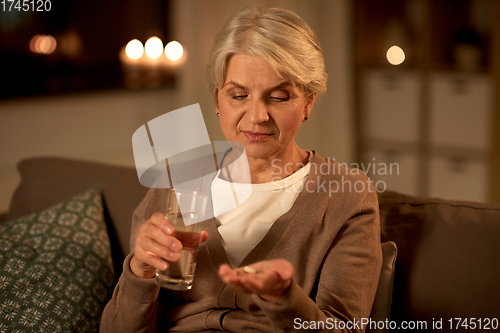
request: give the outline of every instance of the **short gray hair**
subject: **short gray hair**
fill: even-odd
[[[217,105],[217,92],[223,86],[226,76],[227,64],[232,54],[246,54],[263,58],[280,75],[287,75],[297,86],[302,87],[307,97],[315,93],[320,94],[326,91],[327,75],[325,71],[323,54],[317,37],[307,24],[297,15],[289,10],[277,8],[266,8],[249,6],[233,14],[226,22],[221,31],[217,34],[211,50],[207,67],[207,79],[210,90],[214,97]]]

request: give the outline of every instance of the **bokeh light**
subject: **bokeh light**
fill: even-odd
[[[166,45],[165,50],[165,54],[167,58],[173,61],[177,60],[181,58],[183,54],[183,48],[181,44],[179,42],[175,41],[171,41]]]
[[[53,36],[49,35],[36,35],[31,39],[30,44],[30,49],[33,53],[46,54],[50,54],[54,52],[57,46],[57,42],[55,38]]]
[[[144,51],[143,45],[139,40],[135,39],[133,39],[127,43],[125,50],[126,55],[130,58],[133,59],[137,59],[141,57],[143,55]]]
[[[396,45],[394,45],[387,50],[386,56],[388,61],[393,65],[399,65],[404,62],[405,58],[405,54],[402,48]]]
[[[146,41],[145,46],[145,51],[147,55],[151,58],[158,58],[163,52],[163,44],[161,40],[157,37],[151,37]]]

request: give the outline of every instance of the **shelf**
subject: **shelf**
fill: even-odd
[[[491,72],[490,45],[493,17],[492,1],[484,0],[456,0],[452,1],[438,0],[359,0],[354,2],[354,27],[356,64],[361,67],[384,66],[390,66],[386,58],[386,51],[393,45],[398,45],[404,50],[406,58],[401,67],[414,69],[451,70],[458,70],[463,62],[459,59],[471,59],[477,72]]]
[[[398,175],[373,175],[372,181],[385,181],[390,189],[409,194],[466,200],[487,201],[494,157],[496,130],[493,125],[498,116],[500,103],[495,104],[500,64],[490,53],[494,49],[500,52],[499,31],[494,31],[493,24],[500,28],[496,22],[493,8],[500,11],[500,5],[491,0],[358,0],[353,4],[356,125],[358,132],[358,160],[364,162],[397,163],[401,171]],[[405,51],[406,59],[401,65],[391,66],[386,58],[386,50],[393,45],[398,45]]]

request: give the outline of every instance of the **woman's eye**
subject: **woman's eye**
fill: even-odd
[[[248,95],[249,94],[245,91],[241,90],[236,90],[231,92],[230,91],[230,95],[232,99],[237,100],[241,100],[247,97]]]
[[[270,96],[271,98],[272,99],[279,102],[285,101],[289,99],[289,95],[285,93],[275,93]]]

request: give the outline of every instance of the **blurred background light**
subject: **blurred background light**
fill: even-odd
[[[145,46],[145,51],[148,57],[155,59],[156,58],[160,57],[163,52],[163,44],[161,40],[157,37],[151,37],[146,41]]]
[[[53,36],[47,35],[36,35],[31,39],[30,44],[30,49],[33,53],[46,54],[50,54],[54,52],[57,46],[57,42],[55,38]]]
[[[405,54],[402,48],[396,45],[394,45],[387,50],[386,57],[390,64],[395,65],[399,65],[404,62],[405,58]]]
[[[36,35],[31,39],[30,44],[30,50],[34,53],[38,53],[37,46],[37,41],[43,36],[39,35]]]
[[[179,42],[175,41],[171,41],[166,45],[165,50],[165,54],[167,58],[173,61],[177,60],[181,58],[183,54],[183,48],[181,44]]]
[[[57,41],[58,41],[57,46],[58,52],[70,58],[77,58],[81,53],[83,49],[83,43],[81,37],[79,33],[75,31],[69,31],[64,33],[63,33],[56,37]]]
[[[126,55],[130,58],[133,59],[137,59],[141,57],[143,55],[144,51],[143,45],[139,40],[135,39],[133,39],[127,43],[125,50]]]

